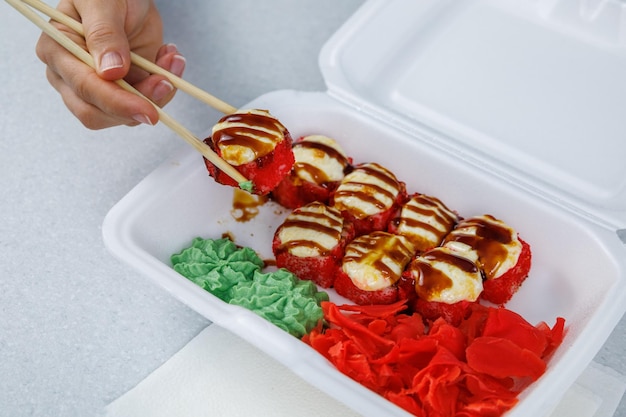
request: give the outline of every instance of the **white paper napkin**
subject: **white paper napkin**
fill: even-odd
[[[271,417],[294,416],[303,417],[336,416],[357,417],[356,413],[298,377],[283,365],[232,333],[216,325],[210,325],[169,360],[127,393],[107,406],[106,417],[244,417]]]
[[[623,396],[626,389],[626,378],[612,369],[599,364],[595,362],[592,362],[565,394],[563,398],[550,417],[606,417],[617,416],[615,412]]]
[[[354,417],[358,414],[301,379],[284,366],[232,333],[215,325],[210,325],[169,360],[134,388],[107,406],[106,417],[202,417],[207,416],[234,417],[293,416],[306,417],[331,416]],[[609,417],[613,415],[626,388],[626,381],[624,377],[594,362],[567,393],[550,417]]]

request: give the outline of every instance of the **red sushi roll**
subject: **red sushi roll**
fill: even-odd
[[[357,234],[361,235],[376,231],[386,230],[389,222],[406,198],[406,191],[405,184],[397,179],[393,173],[384,167],[376,163],[366,163],[358,165],[348,174],[343,179],[331,197],[331,204],[343,213],[345,218],[355,224]]]
[[[502,305],[509,301],[518,290],[529,274],[532,256],[530,247],[528,243],[518,237],[518,239],[522,246],[522,249],[517,262],[514,266],[495,278],[487,279],[484,283],[484,290],[482,294],[482,298],[495,304]]]
[[[395,234],[399,234],[404,236],[413,244],[415,251],[424,252],[435,247],[440,245],[443,240],[459,220],[459,216],[438,199],[434,197],[421,194],[414,194],[409,196],[407,201],[403,204],[399,212],[391,221],[388,227],[388,231]]]
[[[285,207],[293,209],[315,201],[328,203],[330,196],[351,166],[351,159],[347,157],[339,145],[334,139],[320,135],[308,135],[294,142],[292,147],[295,159],[294,167],[291,171],[272,192],[272,199]]]
[[[413,254],[412,247],[403,236],[397,235],[382,231],[376,231],[369,234],[363,235],[356,238],[346,246],[343,260],[335,282],[334,287],[337,293],[359,305],[374,304],[389,304],[398,300],[398,290],[397,283],[405,267],[409,262]]]
[[[241,110],[225,116],[213,127],[211,136],[203,141],[209,146],[223,159],[231,165],[252,183],[252,192],[261,195],[266,195],[276,187],[290,172],[295,161],[292,149],[292,139],[287,129],[266,110],[250,109],[252,110]],[[236,187],[240,185],[205,158],[205,165],[210,175],[219,183]]]
[[[273,238],[272,248],[278,267],[287,269],[300,278],[313,281],[318,285],[325,288],[331,287],[334,283],[337,272],[340,266],[346,244],[354,237],[354,230],[351,224],[345,221],[338,210],[318,202],[314,202],[294,210],[277,229]]]
[[[519,238],[518,233],[511,227],[504,222],[491,215],[488,214],[465,219],[459,222],[455,228],[444,240],[444,245],[454,242],[466,245],[476,252],[479,264],[482,268],[485,279],[482,299],[500,305],[509,301],[528,276],[531,266],[531,250],[529,244]]]
[[[469,314],[471,306],[477,302],[483,290],[483,276],[473,251],[468,251],[453,249],[452,245],[447,247],[436,247],[414,258],[405,269],[400,284],[401,294],[409,299],[410,307],[428,320],[435,320],[441,317],[453,325],[457,325]],[[412,288],[416,294],[411,295]]]

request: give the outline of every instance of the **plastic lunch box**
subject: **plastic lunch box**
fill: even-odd
[[[268,109],[288,127],[294,137],[321,133],[335,138],[357,162],[378,162],[392,170],[412,190],[435,196],[464,216],[490,213],[512,225],[533,248],[533,269],[524,285],[507,306],[533,323],[545,321],[552,326],[557,315],[567,319],[568,332],[562,345],[551,360],[546,374],[522,393],[520,402],[507,416],[539,416],[548,414],[598,351],[626,310],[626,116],[626,2],[602,0],[393,0],[371,0],[365,3],[326,44],[320,55],[320,65],[327,84],[327,92],[276,91],[260,97],[243,107]],[[228,232],[238,244],[251,246],[266,258],[271,257],[271,238],[287,212],[268,202],[254,220],[242,224],[231,216],[233,189],[216,184],[207,174],[201,158],[192,149],[184,149],[143,180],[108,213],[103,226],[104,241],[115,256],[132,265],[209,320],[232,331],[292,369],[297,375],[366,416],[406,416],[404,411],[336,371],[325,359],[300,341],[244,309],[226,304],[171,270],[169,256],[189,245],[194,237],[219,237]]]

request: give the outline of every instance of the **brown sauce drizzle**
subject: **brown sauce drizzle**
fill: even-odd
[[[400,270],[404,270],[404,265],[409,262],[412,252],[411,248],[405,245],[400,237],[384,232],[373,232],[373,233],[359,237],[352,241],[349,246],[344,257],[344,262],[352,262],[369,264],[377,270],[393,284],[401,277],[387,265],[383,261],[385,255],[393,260],[395,264],[400,266]]]
[[[231,215],[237,222],[246,222],[256,217],[259,212],[259,207],[263,205],[268,200],[267,196],[254,195],[240,189],[234,187]]]
[[[276,140],[274,135],[264,131],[257,130],[252,128],[235,127],[218,130],[213,136],[215,142],[223,146],[232,146],[236,145],[251,149],[255,154],[257,158],[265,155],[269,153],[274,149]],[[264,142],[253,136],[259,136],[270,140],[270,142]]]
[[[284,221],[280,228],[294,227],[311,230],[324,235],[330,236],[339,243],[341,237],[343,225],[340,214],[336,212],[336,218],[326,212],[319,212],[307,210],[298,210],[293,212],[300,215],[300,219],[292,214]],[[287,242],[283,242],[277,250],[278,254],[288,251],[292,248],[297,247],[305,247],[315,249],[322,255],[328,254],[329,250],[320,245],[318,242],[306,239],[298,239]],[[323,205],[320,203],[312,203],[312,205]],[[329,226],[321,223],[328,222]]]
[[[304,173],[306,173],[313,179],[315,184],[321,184],[329,182],[330,180],[326,173],[322,170],[315,166],[307,163],[300,162],[296,162],[293,167],[293,170],[297,178],[303,178],[305,177]]]
[[[354,190],[338,189],[335,194],[336,197],[355,197],[371,204],[382,210],[387,207],[384,203],[378,196],[382,194],[393,200],[395,196],[390,192],[377,185],[359,182],[349,182],[360,187],[358,190]]]
[[[497,221],[492,215],[485,215],[484,218],[471,218],[462,222],[464,226],[473,227],[477,227],[477,235],[484,239],[493,240],[506,245],[512,241],[511,229],[504,224]]]
[[[257,126],[269,130],[283,130],[282,124],[278,120],[271,116],[267,114],[247,113],[235,113],[222,117],[218,123],[226,122],[231,123],[242,123],[247,124],[251,126]]]
[[[340,152],[335,148],[324,143],[319,142],[310,140],[303,140],[294,143],[293,147],[300,147],[318,150],[322,154],[326,155],[330,158],[335,160],[343,166],[348,165],[348,159]]]
[[[482,217],[476,217],[464,220],[460,222],[456,229],[447,236],[446,241],[454,241],[463,243],[473,248],[478,254],[479,260],[482,265],[487,278],[493,277],[498,268],[507,258],[509,252],[507,245],[511,243],[513,239],[513,235],[510,228],[490,215],[486,215]],[[464,234],[463,229],[476,227],[476,234]]]
[[[339,186],[335,193],[335,200],[345,197],[351,197],[373,205],[381,211],[385,210],[389,207],[382,201],[381,196],[385,196],[394,201],[400,189],[398,182],[392,174],[377,164],[373,163],[355,167],[353,172],[359,170],[389,185],[394,191],[390,191],[372,183],[359,182],[347,180]],[[353,207],[348,207],[349,211],[358,218],[362,218],[366,214]],[[348,184],[356,186],[358,190],[352,190],[346,189]]]
[[[393,219],[394,225],[398,227],[402,226],[406,226],[407,228],[420,229],[424,230],[438,236],[439,240],[443,239],[449,230],[453,227],[457,220],[456,215],[450,211],[436,198],[422,195],[414,196],[408,203],[403,206],[400,217]],[[409,216],[409,212],[417,215],[421,215],[427,217],[434,218],[438,224],[444,226],[444,231],[441,230],[425,221],[420,220]]]
[[[293,148],[298,147],[314,150],[321,158],[325,155],[334,160],[342,166],[345,176],[349,162],[346,156],[345,156],[335,148],[326,144],[311,140],[304,139],[293,144]],[[311,164],[305,163],[297,160],[294,165],[293,171],[296,177],[301,178],[305,177],[305,173],[312,178],[316,184],[321,185],[331,181],[326,172]]]
[[[415,199],[418,203],[425,205],[429,205],[433,208],[431,210],[423,209],[423,213],[427,215],[431,215],[435,217],[438,223],[443,224],[450,227],[456,223],[458,218],[457,215],[450,210],[438,199],[434,197],[422,195],[418,195]],[[411,206],[411,209],[418,211],[418,207]]]
[[[446,263],[467,273],[478,273],[478,268],[475,263],[468,259],[462,256],[443,250],[439,249],[435,249],[424,254],[423,257],[425,260]]]
[[[418,295],[420,297],[427,301],[429,301],[448,288],[452,287],[452,281],[449,277],[439,270],[434,268],[428,264],[420,262],[419,263],[415,262],[412,266],[412,270],[415,280],[415,288]]]
[[[224,127],[213,132],[212,140],[216,147],[237,145],[251,149],[258,158],[264,156],[273,151],[277,143],[283,140],[285,128],[276,119],[268,115],[249,113],[237,113],[225,116],[217,123],[241,123],[248,126],[240,126]],[[261,137],[269,140],[269,143],[264,142],[253,136]]]
[[[364,171],[367,174],[378,179],[383,182],[387,184],[394,189],[398,189],[398,183],[397,179],[393,175],[393,174],[381,166],[375,163],[371,163],[358,166],[356,169]]]
[[[329,250],[320,245],[319,243],[311,240],[307,240],[301,239],[303,240],[294,240],[281,245],[277,250],[277,254],[285,252],[289,250],[294,247],[303,247],[312,249],[316,249],[319,252],[320,256],[324,256],[328,254]]]
[[[441,248],[436,248],[417,258],[412,262],[409,268],[415,280],[415,288],[418,295],[426,300],[430,300],[445,290],[452,287],[453,283],[452,279],[442,271],[434,267],[426,261],[446,263],[467,273],[476,274],[479,270],[476,264],[468,259],[445,250]]]
[[[284,227],[295,227],[303,229],[307,229],[322,234],[330,236],[338,240],[341,235],[341,231],[331,226],[327,226],[322,224],[315,221],[307,220],[291,220],[287,219],[283,224]],[[337,224],[341,224],[338,221]]]

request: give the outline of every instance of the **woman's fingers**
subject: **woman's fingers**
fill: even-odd
[[[74,65],[74,71],[70,73],[65,72],[63,77],[53,70],[58,67],[64,68],[74,61],[74,57],[65,51],[61,46],[50,60],[47,73],[49,82],[61,95],[66,105],[79,120],[87,127],[91,129],[99,129],[116,125],[135,125],[141,123],[155,124],[159,117],[153,106],[142,98],[123,90],[113,82],[101,79],[94,74],[93,70],[82,63]],[[163,76],[156,74],[147,77],[133,86],[153,102],[161,107],[168,103],[174,96],[176,91],[172,84]],[[185,66],[185,60],[174,45],[164,45],[159,50],[156,64],[178,76],[182,76]]]
[[[48,69],[47,74],[48,81],[60,94],[66,107],[70,110],[75,117],[81,121],[86,128],[96,130],[108,127],[126,124],[124,121],[104,112],[95,106],[90,104],[78,97],[74,91],[55,73]],[[135,124],[139,124],[137,121]]]
[[[81,17],[87,49],[93,57],[98,75],[103,79],[112,80],[120,79],[126,76],[130,68],[130,48],[128,36],[126,31],[127,7],[125,0],[81,0],[75,2],[75,9]]]
[[[152,0],[61,0],[57,6],[60,11],[73,18],[82,22],[85,34],[84,38],[62,25],[55,23],[57,27],[91,53],[96,67],[95,71],[78,60],[45,34],[41,36],[36,49],[38,57],[47,65],[47,76],[50,83],[61,95],[65,104],[87,128],[99,129],[122,124],[133,125],[140,123],[155,124],[158,120],[158,113],[154,106],[143,98],[124,90],[113,81],[122,78],[159,106],[163,106],[173,98],[175,90],[171,82],[163,76],[149,73],[131,64],[131,51],[180,76],[184,70],[185,60],[174,45],[162,45],[162,23],[159,13]]]
[[[78,61],[68,52],[63,48],[57,45],[51,45],[45,48],[51,55],[48,59],[47,77],[52,86],[61,94],[64,102],[71,112],[87,127],[91,129],[101,129],[109,126],[138,124],[138,122],[154,124],[158,121],[158,114],[152,105],[144,99],[124,90],[114,82],[102,79],[89,66]],[[50,38],[48,42],[54,42]]]
[[[157,75],[151,75],[135,85],[136,88],[152,101],[161,107],[165,105],[174,97],[175,91],[174,86],[164,77]],[[170,44],[168,45],[163,45],[159,50],[157,54],[156,64],[176,76],[181,77],[184,71],[186,62],[184,57],[178,51],[175,45]]]

